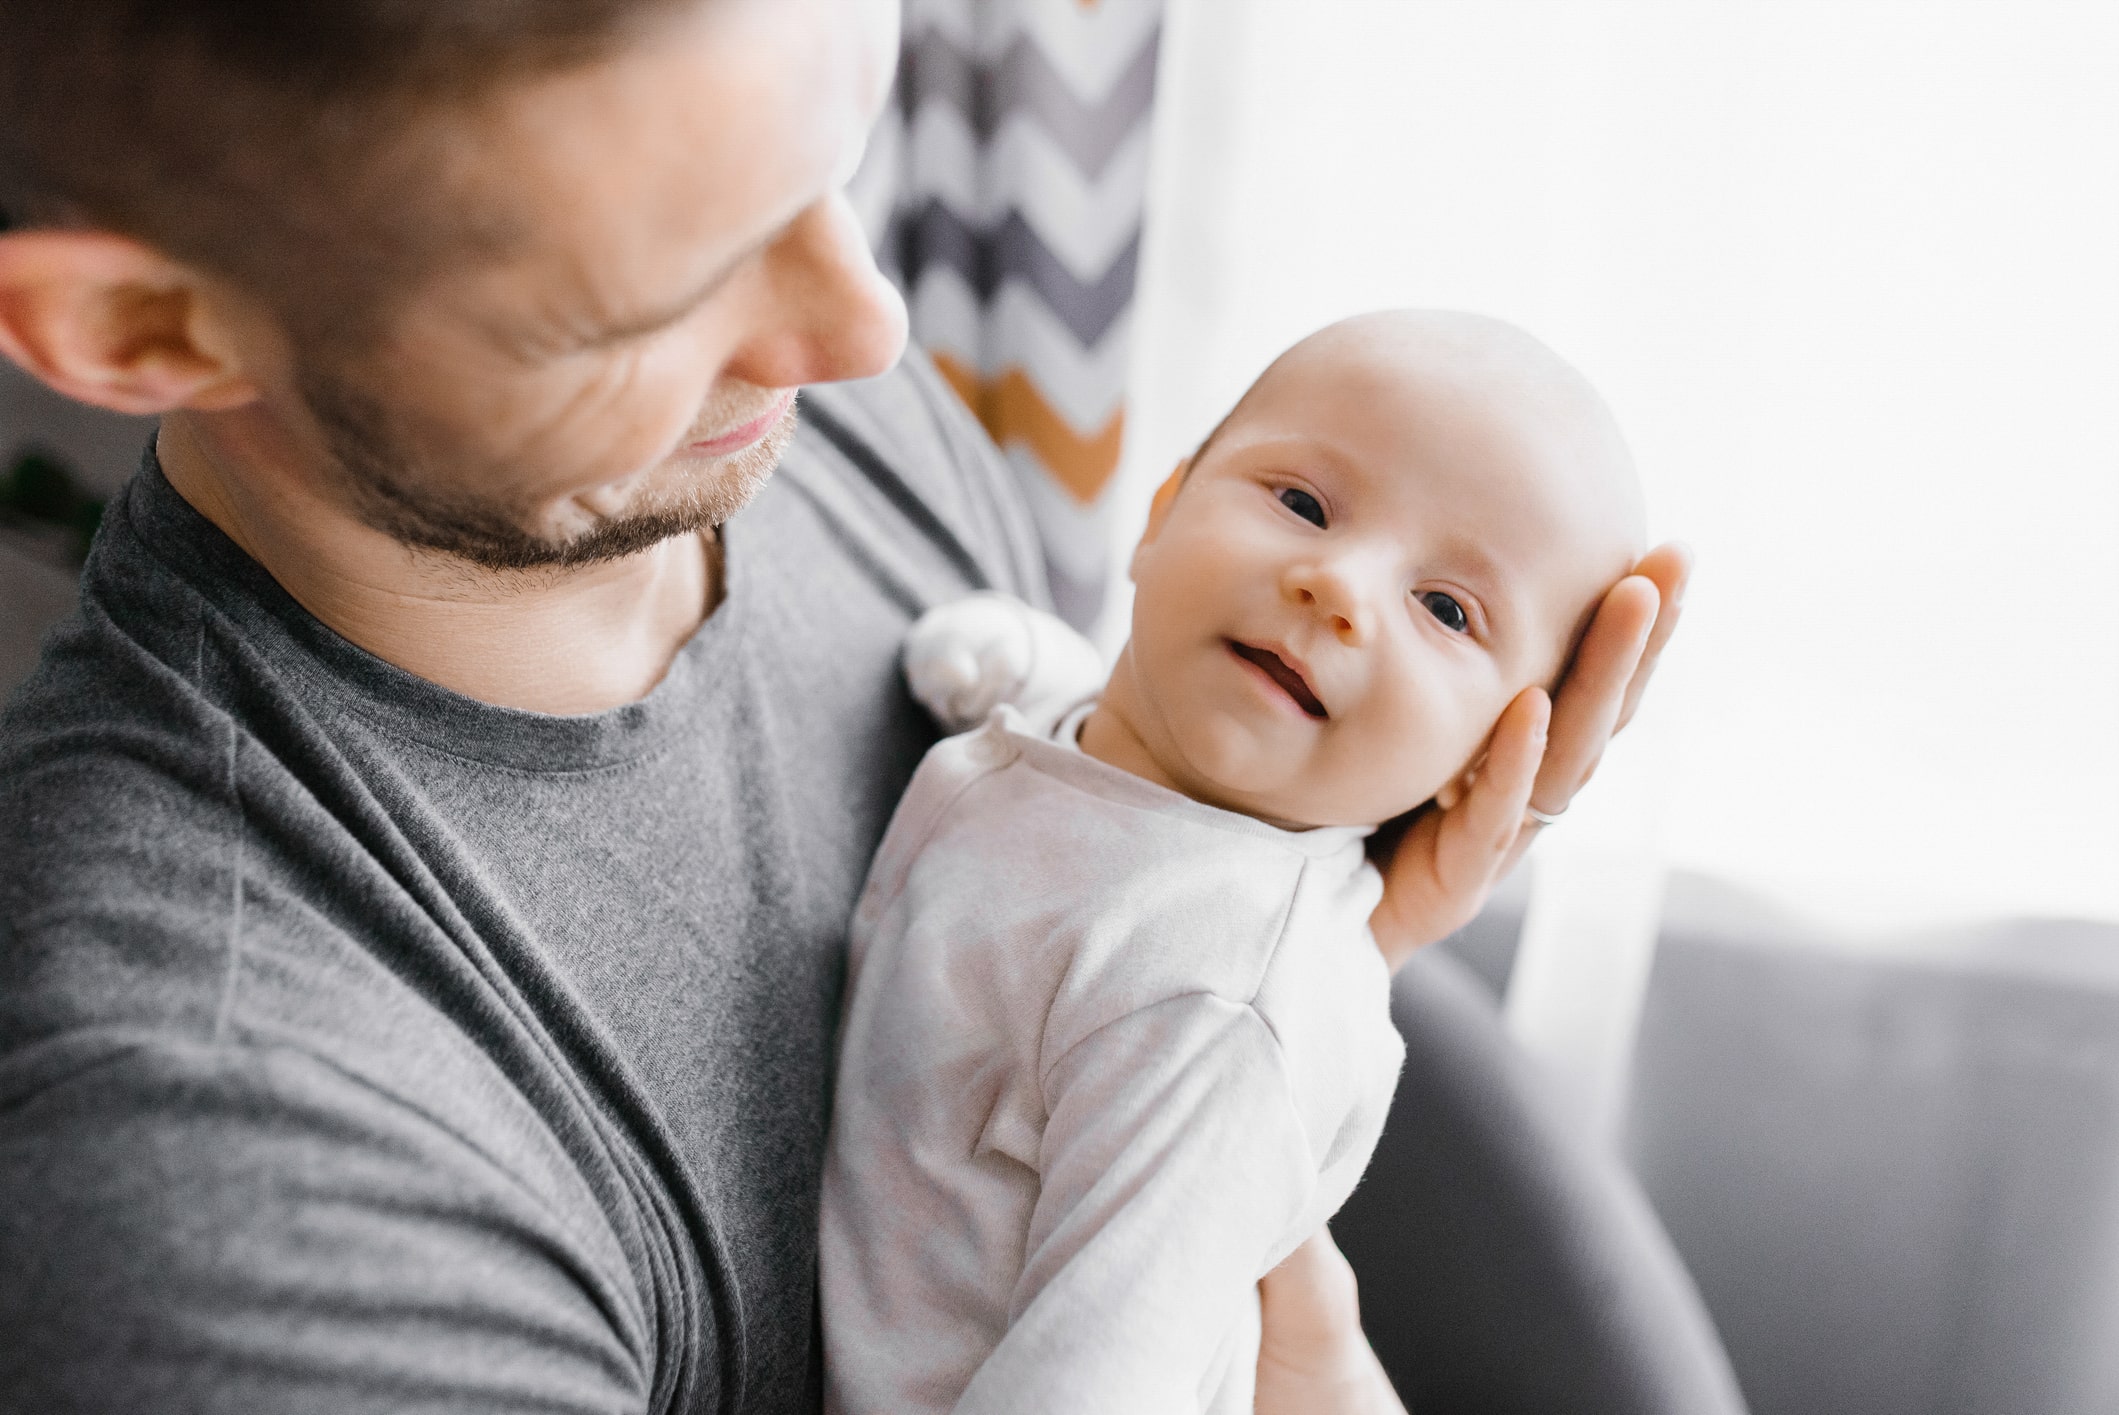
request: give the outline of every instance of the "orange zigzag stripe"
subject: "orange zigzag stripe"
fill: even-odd
[[[1075,500],[1084,505],[1094,502],[1117,469],[1123,439],[1124,409],[1115,412],[1101,429],[1087,437],[1077,432],[1051,405],[1021,366],[1010,365],[997,376],[984,378],[947,352],[933,355],[936,366],[997,443],[1023,442]]]

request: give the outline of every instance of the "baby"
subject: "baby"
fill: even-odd
[[[1465,792],[1501,711],[1528,685],[1554,686],[1595,606],[1641,555],[1641,511],[1627,451],[1606,409],[1581,376],[1520,330],[1469,315],[1390,311],[1334,324],[1283,353],[1159,493],[1135,558],[1132,636],[1098,697],[1038,722],[1011,706],[929,752],[892,821],[854,918],[849,993],[823,1193],[821,1272],[829,1407],[836,1412],[1250,1412],[1258,1343],[1257,1281],[1343,1204],[1374,1150],[1404,1053],[1388,1013],[1388,974],[1367,927],[1383,888],[1363,843],[1377,823]],[[1015,702],[1051,700],[1078,656],[1032,611],[987,596],[922,621],[924,698],[947,711],[1000,687]]]

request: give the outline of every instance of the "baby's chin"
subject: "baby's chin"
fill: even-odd
[[[1426,806],[1461,776],[1482,747],[1486,732],[1472,738],[1462,727],[1476,715],[1454,714],[1448,721],[1335,717],[1315,731],[1289,734],[1259,729],[1255,716],[1234,712],[1204,715],[1185,725],[1191,730],[1169,733],[1166,743],[1180,747],[1197,779],[1209,784],[1218,804],[1286,828],[1352,827],[1376,828]]]
[[[1253,784],[1248,790],[1233,782],[1209,782],[1193,795],[1284,829],[1297,830],[1331,827],[1375,828],[1409,813],[1433,800],[1435,789],[1410,800],[1404,791],[1385,793],[1352,785],[1341,787],[1308,779]]]
[[[1300,830],[1333,827],[1356,827],[1364,829],[1377,829],[1413,812],[1434,799],[1431,795],[1420,801],[1393,809],[1357,807],[1343,810],[1333,810],[1328,808],[1298,809],[1274,816],[1258,814],[1258,818],[1285,829]],[[1306,803],[1291,801],[1290,806],[1301,807]]]
[[[1352,741],[1333,745],[1284,741],[1270,734],[1261,737],[1246,714],[1212,712],[1178,720],[1163,716],[1144,744],[1178,788],[1195,799],[1290,830],[1330,827],[1372,828],[1401,816],[1432,799],[1454,772],[1431,753],[1401,753],[1383,773],[1371,769],[1376,754],[1357,751]],[[1409,781],[1409,785],[1391,787],[1392,781]]]

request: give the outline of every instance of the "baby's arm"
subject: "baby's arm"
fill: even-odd
[[[1006,1332],[956,1405],[957,1415],[1164,1415],[1201,1409],[1210,1377],[1235,1378],[1248,1393],[1252,1370],[1215,1371],[1216,1356],[1245,1319],[1259,1277],[1292,1246],[1290,1232],[1315,1190],[1317,1165],[1297,1110],[1278,1041],[1254,1009],[1201,992],[1168,999],[1107,1024],[1074,1045],[1048,1068],[1043,1085],[1048,1117],[1038,1157],[1040,1190]],[[1235,1359],[1255,1363],[1256,1344],[1244,1344]]]
[[[910,629],[903,648],[903,666],[913,695],[948,733],[977,726],[1000,703],[1012,704],[1034,723],[1046,724],[1102,686],[1106,671],[1094,647],[1071,626],[1006,594],[980,592],[929,610]]]

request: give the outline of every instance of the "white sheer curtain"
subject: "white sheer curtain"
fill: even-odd
[[[1609,396],[1637,447],[1658,533],[1690,540],[1702,560],[1684,631],[1640,725],[1617,749],[1570,830],[1754,886],[1852,926],[2014,911],[2119,918],[2119,4],[2097,0],[1171,0],[1122,493],[1135,505],[1281,345],[1342,312],[1397,303],[1478,308],[1522,322],[1581,365]]]

